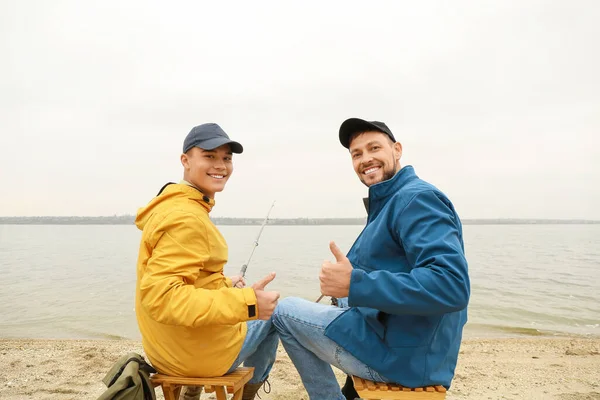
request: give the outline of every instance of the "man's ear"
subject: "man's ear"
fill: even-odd
[[[400,159],[402,155],[402,146],[400,142],[396,142],[393,144],[395,155],[396,160],[400,160]]]

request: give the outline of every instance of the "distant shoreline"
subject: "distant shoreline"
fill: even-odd
[[[129,215],[122,216],[101,216],[97,217],[75,216],[12,217],[0,217],[0,225],[133,225],[136,217]],[[600,220],[566,219],[521,219],[500,218],[496,219],[462,219],[463,225],[585,225],[600,224]],[[277,218],[268,220],[269,225],[301,226],[308,225],[362,225],[366,224],[366,218]],[[211,219],[217,225],[259,225],[264,222],[264,218],[239,218],[217,217]]]

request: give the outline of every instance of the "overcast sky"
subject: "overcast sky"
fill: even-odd
[[[363,217],[362,198],[367,192],[354,173],[349,155],[336,138],[340,123],[350,116],[385,121],[404,147],[402,165],[412,164],[420,177],[436,185],[448,195],[463,218],[600,218],[600,1],[296,1],[210,1],[6,1],[0,1],[0,216],[135,214],[166,182],[181,180],[182,168],[179,160],[183,138],[194,125],[216,121],[234,139],[244,144],[245,152],[234,157],[235,170],[224,192],[217,194],[213,216],[263,217],[275,199],[272,217]]]

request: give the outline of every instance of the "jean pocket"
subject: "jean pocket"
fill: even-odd
[[[347,374],[358,376],[362,378],[380,382],[388,382],[389,380],[377,372],[361,361],[357,359],[350,353],[340,346],[337,346],[335,352],[335,360],[336,362],[335,366]]]
[[[390,380],[369,367],[367,367],[370,375],[371,375],[371,380],[377,382],[390,382]]]

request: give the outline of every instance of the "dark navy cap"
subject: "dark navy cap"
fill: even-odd
[[[358,133],[362,133],[370,131],[378,131],[387,135],[394,142],[396,142],[395,137],[385,123],[378,121],[368,121],[357,118],[350,118],[342,123],[339,130],[339,140],[344,147],[349,148],[350,140],[353,135]]]
[[[205,150],[212,150],[225,144],[229,144],[232,152],[238,154],[243,152],[243,146],[239,143],[230,139],[229,137],[217,123],[206,123],[205,124],[199,125],[193,128],[186,137],[183,144],[183,153],[185,153],[193,147],[198,147]]]

